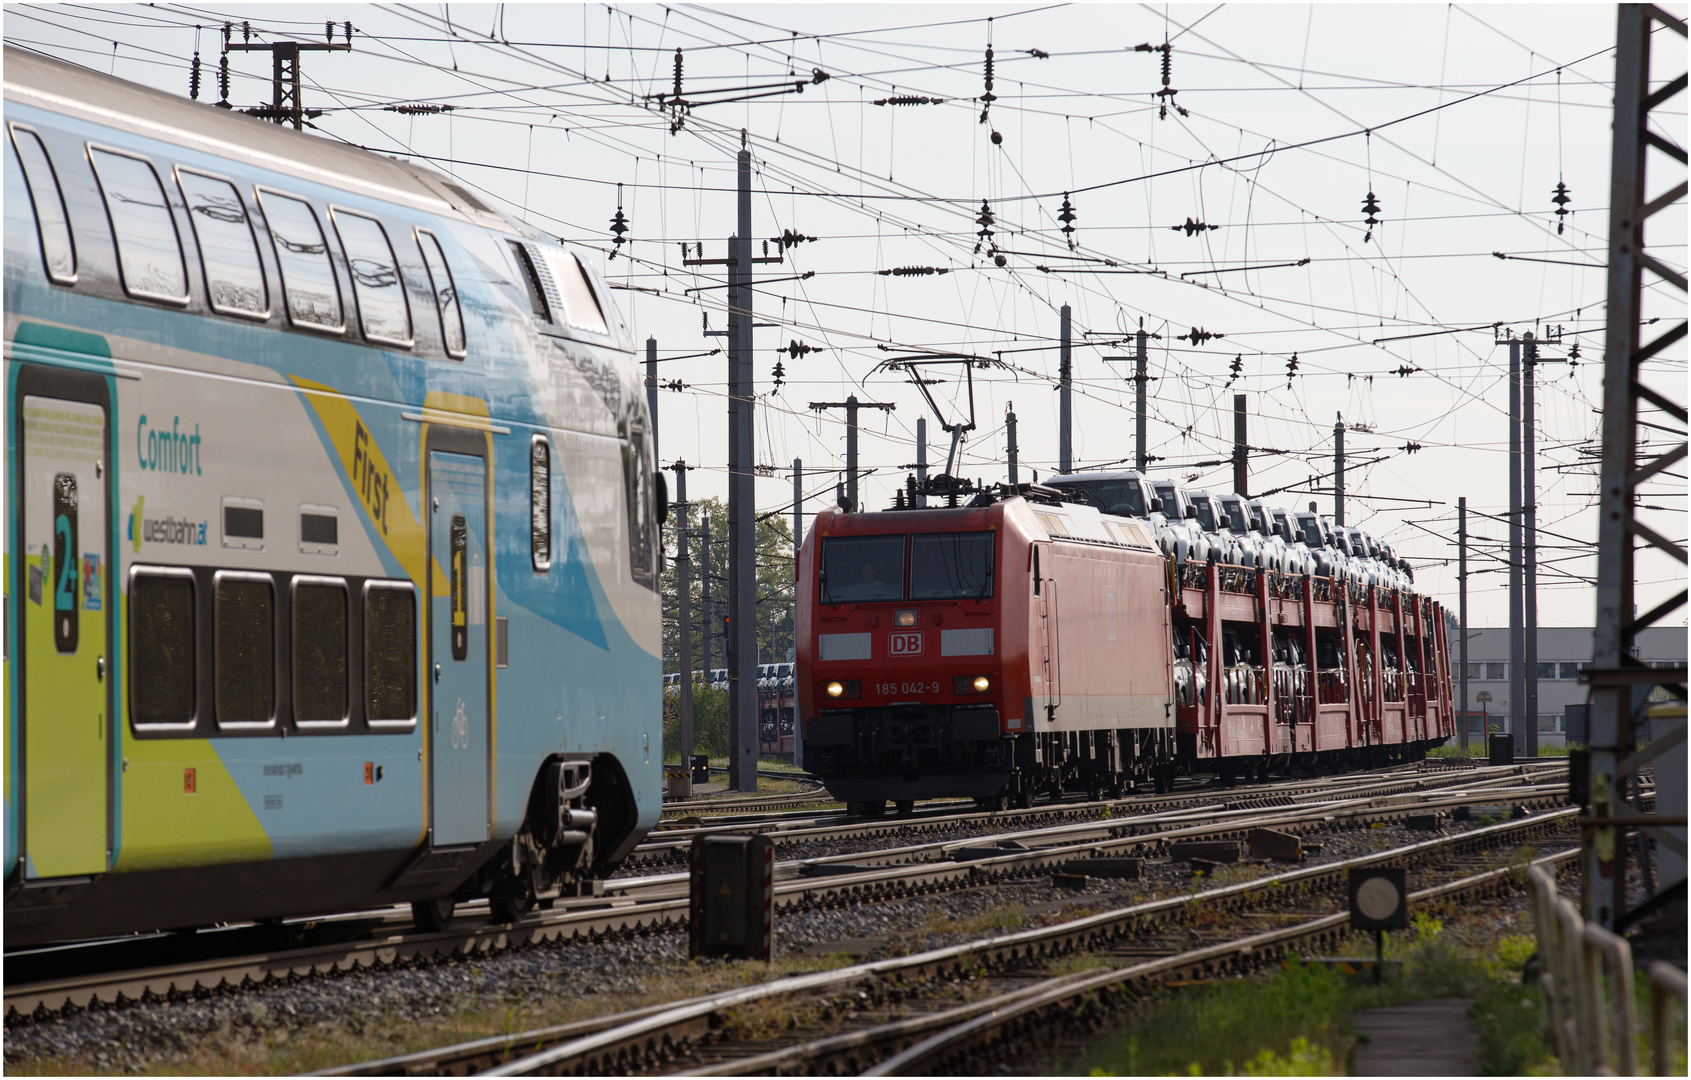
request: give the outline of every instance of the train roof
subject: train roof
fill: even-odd
[[[456,217],[483,226],[511,232],[521,231],[457,183],[432,170],[219,107],[201,103],[8,45],[4,49],[4,99],[105,125],[315,182],[345,189],[445,217]]]

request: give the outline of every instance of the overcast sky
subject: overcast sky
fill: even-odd
[[[1006,367],[975,370],[974,420],[957,471],[978,480],[1004,480],[1004,412],[1014,403],[1024,469],[1056,469],[1059,308],[1073,308],[1076,464],[1090,467],[1133,458],[1133,401],[1127,333],[1140,324],[1158,336],[1150,348],[1152,473],[1216,492],[1231,488],[1232,395],[1248,396],[1251,493],[1330,513],[1333,424],[1346,423],[1348,517],[1415,560],[1419,584],[1455,608],[1456,499],[1470,500],[1472,624],[1505,624],[1508,471],[1508,334],[1547,336],[1538,399],[1541,624],[1589,626],[1602,336],[1615,9],[1610,5],[1131,5],[324,6],[7,6],[6,41],[185,95],[195,45],[206,67],[201,101],[214,101],[222,22],[247,20],[255,40],[322,39],[324,19],[353,21],[354,52],[307,54],[305,99],[321,135],[435,164],[543,230],[606,255],[620,192],[630,242],[603,264],[619,294],[636,334],[672,357],[719,347],[725,296],[719,267],[682,267],[683,242],[719,259],[734,225],[734,157],[744,128],[754,157],[754,237],[816,236],[759,271],[757,350],[759,510],[790,504],[792,459],[804,459],[809,511],[827,504],[844,457],[844,416],[806,408],[853,394],[897,408],[863,417],[864,505],[886,506],[915,456],[916,419],[927,415],[931,462],[945,455],[941,425],[970,418],[958,368],[928,368],[943,417],[933,416],[906,375],[875,369],[884,358],[928,350],[1000,358]],[[660,365],[684,389],[660,393],[661,458],[692,463],[691,494],[726,493],[726,359],[719,354]],[[1684,479],[1668,478],[1644,499],[1663,533],[1685,537]],[[268,103],[269,58],[234,52],[233,103]],[[1638,559],[1641,605],[1683,588],[1684,567],[1649,553]],[[1652,223],[1652,253],[1684,272],[1684,202]],[[1658,83],[1685,71],[1684,42],[1671,36],[1656,50]],[[1646,315],[1685,317],[1683,293],[1646,289]],[[1684,146],[1684,95],[1658,112],[1658,129]],[[408,117],[381,107],[408,101],[453,106],[451,113]],[[1683,342],[1658,377],[1683,397]],[[672,93],[679,45],[686,111],[657,104]],[[1652,193],[1684,179],[1654,156]],[[995,101],[982,103],[987,47],[993,48]],[[1162,51],[1170,43],[1170,94],[1160,100]],[[1572,197],[1559,221],[1551,195],[1560,181]],[[947,271],[910,277],[877,273],[907,266]],[[795,358],[775,350],[796,342],[822,350]],[[1065,193],[1074,211],[1073,233],[1060,231]],[[1370,191],[1380,207],[1371,227],[1362,209]]]

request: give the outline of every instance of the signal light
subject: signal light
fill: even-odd
[[[914,609],[897,609],[894,614],[895,626],[902,628],[915,627],[918,623],[918,611]]]

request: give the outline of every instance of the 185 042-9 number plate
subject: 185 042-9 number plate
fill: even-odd
[[[874,684],[875,693],[882,695],[903,694],[939,694],[941,687],[938,681],[932,682],[886,682]]]

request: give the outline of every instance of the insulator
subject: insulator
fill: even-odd
[[[220,61],[219,78],[220,104],[228,107],[230,79],[228,54],[224,52],[221,57]]]
[[[1404,447],[1404,451],[1412,455],[1422,449],[1422,445],[1415,442],[1407,442]]]
[[[994,86],[994,52],[990,44],[985,51],[985,90],[989,92],[993,90]]]
[[[873,104],[879,106],[907,106],[936,104],[943,104],[946,99],[935,97],[930,97],[907,95],[900,95],[874,101]]]
[[[877,271],[880,276],[923,276],[949,273],[949,268],[937,268],[929,266],[907,266]]]
[[[1370,189],[1362,206],[1365,217],[1364,224],[1371,226],[1380,224],[1375,215],[1379,214],[1382,209],[1374,193]]]
[[[818,239],[813,236],[807,236],[789,229],[784,229],[781,235],[772,239],[779,249],[784,251],[803,242],[814,242]]]
[[[773,383],[775,388],[780,388],[783,383],[785,372],[782,363],[778,360],[775,365],[773,371]]]
[[[991,227],[995,222],[995,218],[990,209],[989,202],[983,198],[981,210],[976,222],[981,228],[977,235],[984,238],[994,235]]]
[[[1190,340],[1194,347],[1213,339],[1225,338],[1224,334],[1210,332],[1201,328],[1193,327],[1188,334],[1178,336],[1175,340]]]
[[[1560,180],[1553,191],[1552,203],[1558,208],[1554,211],[1558,217],[1558,234],[1562,234],[1565,226],[1565,216],[1571,212],[1566,207],[1571,201],[1571,196],[1564,182]]]
[[[326,42],[332,44],[334,32],[334,22],[331,20],[326,20],[325,27],[325,32]]]
[[[401,103],[383,106],[384,111],[388,111],[406,115],[423,115],[447,113],[455,110],[456,106],[449,104],[419,103]]]
[[[251,32],[250,22],[244,20],[242,26],[243,42],[250,42]]]
[[[1171,226],[1171,231],[1183,231],[1189,237],[1204,231],[1212,231],[1218,229],[1218,225],[1207,224],[1188,217],[1183,225]]]
[[[1057,218],[1063,223],[1061,231],[1066,234],[1071,234],[1075,231],[1072,222],[1076,220],[1077,216],[1069,198],[1069,194],[1065,192],[1063,203]]]
[[[189,95],[192,100],[198,100],[201,83],[201,61],[200,54],[197,49],[193,55],[191,63]]]
[[[1162,53],[1162,87],[1169,87],[1171,82],[1172,50],[1171,45],[1166,43],[1161,49]]]
[[[233,28],[231,22],[226,21],[223,25],[222,31],[225,47],[229,45],[231,41]]]
[[[795,359],[813,352],[825,351],[821,348],[810,346],[795,339],[790,341],[789,346],[776,351],[785,352],[790,358]]]
[[[630,230],[623,210],[619,207],[616,211],[611,221],[610,230],[614,235],[613,243],[618,247],[625,242],[623,234]]]
[[[681,47],[677,47],[674,54],[673,96],[679,99],[682,93],[683,67],[683,55]]]
[[[351,40],[353,33],[353,24],[349,21],[344,21],[343,27],[346,44],[350,46]]]

